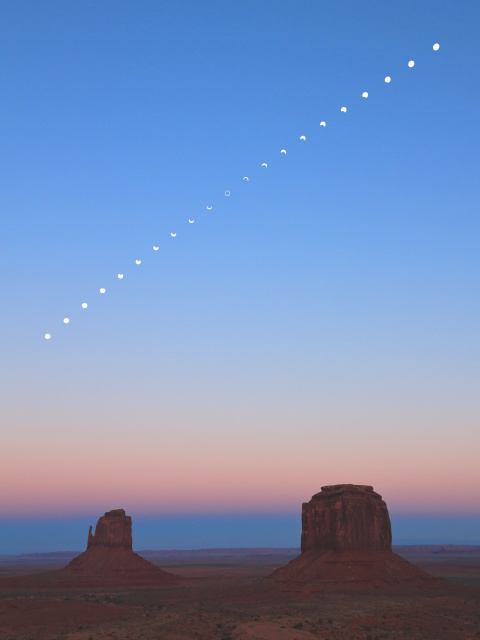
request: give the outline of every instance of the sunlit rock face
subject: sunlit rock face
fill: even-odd
[[[392,537],[390,520],[387,507],[381,496],[374,491],[372,486],[347,484],[321,486],[321,492],[314,495],[310,501],[302,504],[302,526],[301,547],[302,553],[312,549],[339,551],[347,550],[358,551],[391,551]]]
[[[127,549],[132,550],[132,522],[131,517],[126,515],[124,509],[117,509],[106,512],[104,516],[100,517],[96,525],[95,531],[95,535],[92,535],[92,527],[90,526],[88,537],[87,549],[94,547],[121,547]]]

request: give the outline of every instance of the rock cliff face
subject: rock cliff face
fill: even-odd
[[[92,535],[92,526],[90,526],[88,537],[87,549],[97,546],[110,547],[121,547],[127,549],[132,550],[132,522],[131,517],[126,515],[124,509],[116,509],[105,513],[105,515],[98,520],[95,531],[95,535]]]
[[[124,586],[140,586],[170,584],[174,583],[178,580],[177,576],[166,572],[132,551],[132,518],[126,515],[124,509],[116,509],[106,512],[97,522],[94,536],[90,525],[86,551],[73,559],[67,567],[56,572],[54,577],[60,583],[68,587],[75,586],[109,587]]]
[[[312,549],[340,551],[345,550],[368,551],[391,551],[392,536],[390,520],[386,504],[380,495],[373,491],[373,487],[364,485],[341,484],[322,487],[320,493],[315,494],[309,502],[302,505],[302,525],[301,548],[302,552]]]
[[[372,590],[377,589],[422,589],[435,587],[439,581],[391,551],[392,534],[390,520],[386,504],[371,486],[363,485],[342,484],[322,487],[322,491],[312,497],[311,501],[302,505],[302,519],[301,554],[286,565],[273,572],[267,579],[279,583],[288,583],[288,589],[304,589],[316,591]]]
[[[59,589],[137,587],[173,585],[181,581],[180,577],[165,571],[140,556],[132,550],[132,520],[123,509],[108,511],[98,520],[94,536],[90,525],[86,551],[77,556],[66,566],[60,569],[36,574],[32,576],[15,576],[11,584],[18,587],[26,584],[30,588],[38,588]]]

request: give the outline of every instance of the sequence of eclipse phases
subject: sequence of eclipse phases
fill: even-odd
[[[303,134],[299,136],[299,143],[307,143],[307,136]],[[264,170],[268,169],[268,162],[262,162],[259,169]],[[365,90],[361,95],[361,99],[369,99],[369,93]],[[99,288],[100,295],[105,295],[108,290],[103,286]],[[409,60],[407,65],[411,70],[415,65],[415,60]],[[134,262],[136,266],[140,267],[142,263],[142,259],[136,258]],[[117,273],[117,280],[121,282],[124,278],[124,273]],[[88,309],[88,302],[81,302],[81,307],[84,311]],[[45,333],[43,337],[47,340],[51,340],[53,334],[49,333]],[[387,75],[384,80],[388,86],[392,81],[391,77]],[[341,106],[340,113],[347,114],[347,106]],[[433,51],[437,52],[440,48],[440,44],[436,43],[433,46]],[[231,191],[227,188],[224,192],[225,197],[231,197]],[[250,180],[249,176],[243,176],[242,182],[247,184]],[[70,321],[69,317],[64,317],[63,321],[64,325],[69,325]],[[283,156],[287,156],[287,149],[283,148],[279,152]],[[324,119],[320,123],[320,127],[324,128],[328,125]],[[213,206],[209,204],[204,207],[209,212],[213,210]],[[177,235],[177,231],[172,231],[169,236],[174,239]],[[195,224],[195,218],[188,218],[189,225]],[[153,244],[153,252],[159,251],[159,245]]]

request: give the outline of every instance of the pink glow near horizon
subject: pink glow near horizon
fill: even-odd
[[[479,513],[480,499],[475,481],[477,466],[473,454],[464,458],[463,465],[450,474],[443,473],[449,455],[429,459],[420,453],[410,456],[410,465],[404,463],[409,457],[379,458],[373,452],[362,457],[352,450],[337,458],[326,452],[306,450],[292,444],[289,449],[259,447],[255,450],[238,443],[214,450],[211,446],[186,447],[171,443],[160,455],[139,445],[126,447],[124,443],[95,454],[80,445],[75,451],[75,457],[53,450],[23,449],[23,465],[15,465],[15,456],[8,457],[0,472],[0,483],[9,489],[2,495],[0,507],[3,515],[69,514],[94,510],[98,511],[121,506],[144,513],[295,512],[323,485],[342,483],[370,484],[383,496],[391,512],[454,513]]]

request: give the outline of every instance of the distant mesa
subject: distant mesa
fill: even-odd
[[[380,588],[404,587],[418,589],[428,588],[438,584],[439,580],[428,574],[392,552],[392,542],[391,525],[387,506],[380,495],[367,485],[340,484],[321,487],[321,492],[314,495],[310,501],[302,505],[302,519],[301,554],[286,565],[278,569],[267,578],[277,582],[309,586],[317,590],[368,590]]]

